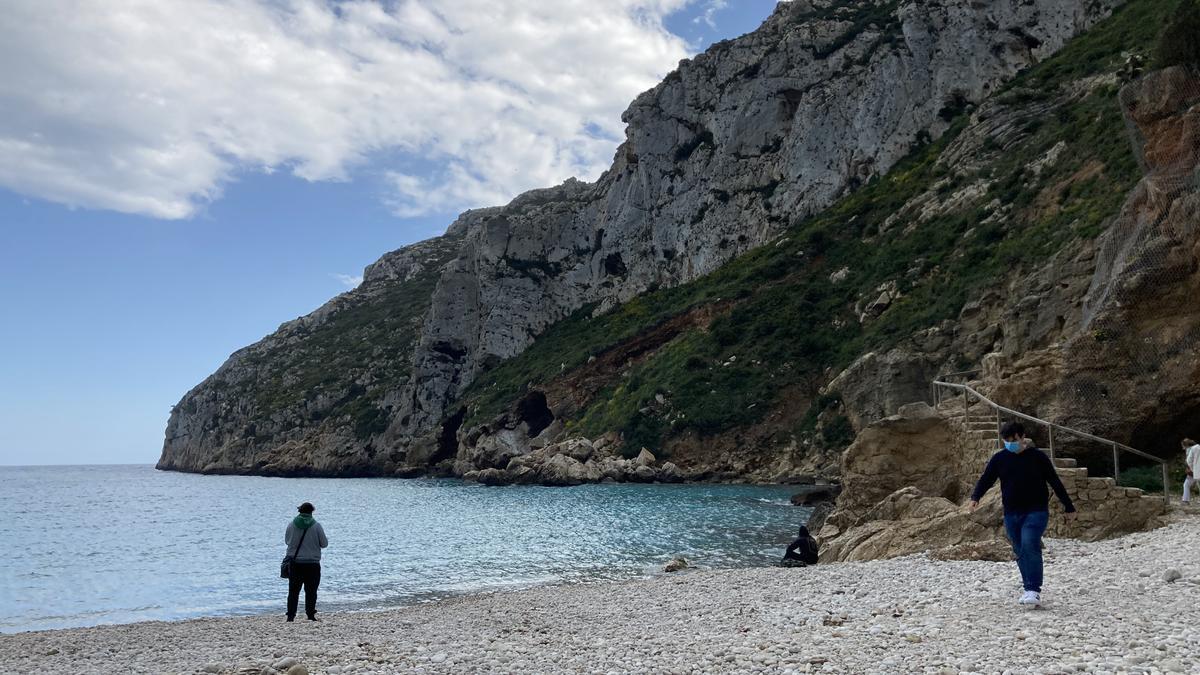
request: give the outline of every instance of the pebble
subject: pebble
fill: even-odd
[[[1162,671],[1170,673],[1179,673],[1184,672],[1184,667],[1182,662],[1178,659],[1172,659],[1161,661],[1158,665]]]

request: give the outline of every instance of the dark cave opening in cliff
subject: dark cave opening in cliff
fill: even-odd
[[[439,436],[437,454],[430,460],[433,464],[456,456],[458,448],[457,434],[465,419],[467,410],[464,406],[443,422]]]
[[[535,390],[526,395],[517,405],[517,418],[528,425],[530,438],[535,437],[548,427],[555,419],[553,412],[549,408],[545,392]]]
[[[1164,402],[1158,406],[1152,416],[1142,420],[1134,426],[1130,434],[1129,445],[1177,464],[1181,464],[1183,452],[1181,440],[1187,438],[1200,441],[1200,400]],[[1126,459],[1122,455],[1122,463]]]
[[[1102,435],[1124,443],[1131,447],[1167,461],[1171,492],[1178,498],[1182,478],[1183,460],[1182,438],[1200,440],[1200,401],[1163,400],[1149,415],[1130,421],[1124,434],[1119,430]],[[1055,432],[1057,456],[1078,460],[1079,466],[1087,468],[1091,477],[1112,477],[1114,473],[1114,454],[1111,445],[1071,435],[1067,432]],[[1161,488],[1161,470],[1159,462],[1120,450],[1117,454],[1121,476],[1120,484],[1158,492]],[[1043,448],[1046,440],[1044,432],[1035,432],[1034,437]]]

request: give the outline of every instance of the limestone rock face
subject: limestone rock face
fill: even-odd
[[[838,510],[830,519],[831,523],[861,517],[887,496],[902,488],[915,487],[925,495],[942,497],[954,502],[961,500],[968,490],[964,480],[955,469],[964,462],[960,457],[957,432],[943,416],[924,403],[903,407],[902,413],[885,418],[864,429],[843,455],[841,469],[843,489],[837,500]]]
[[[1003,539],[997,490],[989,494],[976,512],[967,512],[963,507],[983,463],[988,459],[985,451],[963,446],[958,429],[940,412],[922,403],[901,406],[900,412],[869,425],[842,456],[843,490],[819,533],[822,561],[865,560],[904,555],[930,550],[947,559],[975,555],[989,555],[997,538]]]
[[[159,469],[212,473],[253,473],[271,475],[387,475],[403,464],[405,456],[377,442],[411,379],[412,354],[432,290],[445,265],[454,257],[462,238],[451,233],[386,255],[365,270],[361,286],[336,297],[309,315],[285,323],[266,339],[234,353],[213,375],[187,393],[171,411]]]
[[[1163,455],[1178,451],[1178,438],[1191,432],[1195,413],[1200,407],[1194,383],[1200,374],[1200,361],[1195,358],[1200,332],[1200,311],[1195,302],[1200,286],[1200,76],[1181,67],[1152,73],[1123,89],[1120,95],[1135,129],[1146,176],[1126,202],[1115,222],[1096,242],[1087,288],[1077,308],[1081,328],[1061,344],[1030,352],[1006,351],[994,358],[986,375],[986,383],[1000,396],[1019,397],[1031,409],[1070,426],[1117,439],[1129,439],[1130,444]]]
[[[903,405],[928,398],[930,383],[938,373],[938,351],[944,352],[947,340],[931,349],[923,350],[892,349],[885,353],[868,352],[860,357],[826,386],[826,390],[839,392],[845,405],[847,415],[856,429],[862,429],[872,422],[894,413]]]
[[[1009,559],[1004,553],[1006,543],[995,506],[996,498],[992,496],[993,507],[970,512],[945,498],[927,496],[917,487],[905,487],[889,495],[848,528],[833,535],[833,525],[827,520],[820,537],[821,545],[820,561],[846,561],[883,559],[928,551],[938,559]]]
[[[388,434],[398,440],[431,432],[481,369],[522,352],[543,329],[586,303],[599,303],[601,311],[655,286],[677,285],[711,271],[734,256],[770,240],[784,227],[823,208],[856,185],[891,168],[923,133],[938,137],[948,125],[938,114],[945,107],[979,101],[1019,70],[1053,53],[1073,36],[1107,14],[1119,2],[1033,0],[1029,2],[980,4],[941,2],[904,5],[893,15],[864,27],[851,20],[875,6],[861,1],[840,10],[806,2],[782,3],[760,29],[686,61],[660,85],[638,97],[623,116],[629,127],[610,170],[592,185],[571,180],[555,188],[528,193],[467,223],[466,244],[439,284],[415,357],[416,375]]]
[[[389,254],[366,270],[361,287],[236,354],[215,374],[184,397],[171,417],[159,467],[192,471],[332,475],[410,473],[424,467],[456,468],[457,400],[481,371],[522,352],[545,328],[587,304],[602,312],[649,289],[680,284],[712,271],[732,257],[774,239],[782,229],[830,205],[835,199],[895,165],[919,139],[941,136],[949,124],[942,112],[979,102],[1015,73],[1053,53],[1072,37],[1108,14],[1119,0],[1030,0],[992,3],[934,2],[904,4],[890,14],[862,0],[837,6],[810,2],[782,3],[760,29],[683,62],[661,84],[639,96],[623,115],[628,129],[611,167],[593,184],[575,180],[519,196],[506,206],[465,212],[442,237]],[[875,313],[897,298],[889,287],[865,305]]]
[[[492,450],[497,438],[525,438],[523,428],[480,437],[484,448],[464,443],[455,462],[454,472],[465,479],[488,485],[535,484],[560,487],[603,482],[674,483],[693,478],[671,462],[664,462],[659,466],[651,453],[645,451],[635,459],[625,459],[614,453],[618,446],[603,439],[569,438],[540,447],[513,444],[503,446],[503,453]]]

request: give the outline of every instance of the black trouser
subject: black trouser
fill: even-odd
[[[317,590],[320,583],[321,567],[319,563],[306,563],[292,562],[289,580],[289,588],[287,602],[287,616],[290,620],[296,616],[300,590],[303,585],[305,592],[305,607],[306,615],[310,618],[314,618],[316,611]]]

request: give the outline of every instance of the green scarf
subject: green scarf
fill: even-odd
[[[300,530],[306,530],[316,522],[311,514],[299,514],[294,518],[292,522],[295,527]]]

